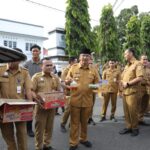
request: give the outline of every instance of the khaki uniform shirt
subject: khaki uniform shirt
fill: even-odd
[[[70,68],[72,67],[69,65],[62,71],[61,80],[64,81],[65,81],[66,78]]]
[[[150,93],[150,85],[149,87],[150,81],[150,68],[145,66],[143,68],[144,73],[143,78],[143,80],[141,82],[140,91],[145,93],[145,92],[149,94],[150,94],[149,91]]]
[[[108,84],[106,89],[108,90],[105,92],[113,93],[117,93],[118,91],[119,84],[120,78],[120,73],[117,68],[112,69],[108,68],[110,69],[107,69],[103,72],[102,79],[107,80],[108,80]]]
[[[11,73],[9,70],[8,66],[7,65],[5,66],[0,67],[0,93],[2,94],[0,94],[2,98],[13,99],[25,99],[25,92],[29,90],[31,90],[32,87],[31,80],[28,70],[24,68],[20,67],[19,68],[15,73]]]
[[[123,72],[122,73],[121,78],[122,82],[128,82],[138,77],[143,77],[143,67],[141,63],[134,58],[133,58],[131,62],[131,63],[126,65]],[[123,94],[126,95],[131,95],[131,94],[139,92],[139,86],[140,84],[138,83],[136,84],[123,89]]]
[[[60,89],[60,83],[59,78],[55,75],[51,73],[52,74],[47,75],[43,72],[38,72],[40,73],[36,73],[32,78],[33,90],[34,91],[37,93],[42,92],[46,92],[59,91]]]
[[[89,107],[93,106],[93,94],[92,89],[89,88],[89,84],[93,84],[98,83],[100,79],[99,78],[98,72],[94,67],[90,67],[90,66],[86,68],[83,68],[80,63],[79,63],[72,65],[72,66],[69,71],[67,77],[67,79],[71,79],[70,78],[77,82],[78,87],[77,88],[76,90],[72,90],[71,93],[71,99],[70,104],[71,106],[80,107]]]

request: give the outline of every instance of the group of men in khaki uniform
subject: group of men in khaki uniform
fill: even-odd
[[[89,64],[91,57],[91,50],[85,48],[80,51],[79,62],[68,66],[62,74],[62,84],[57,76],[52,73],[53,67],[52,61],[46,58],[42,59],[41,64],[41,72],[35,74],[31,80],[28,70],[18,66],[20,62],[8,63],[6,66],[0,67],[0,94],[1,98],[20,99],[25,99],[25,94],[29,100],[39,100],[38,94],[41,92],[59,91],[61,85],[65,87],[67,93],[69,89],[70,100],[66,107],[66,111],[62,119],[61,125],[61,129],[66,132],[65,125],[70,114],[70,135],[69,140],[70,146],[69,150],[76,150],[79,143],[84,145],[86,147],[92,147],[92,143],[88,140],[87,133],[88,120],[90,118],[93,106],[93,91],[89,88],[89,84],[97,84],[101,80],[97,68]],[[102,116],[101,121],[105,120],[107,108],[110,98],[112,105],[110,119],[116,121],[115,115],[117,98],[118,91],[123,99],[123,105],[125,116],[126,127],[118,133],[123,134],[131,133],[131,136],[137,136],[139,133],[138,124],[144,124],[143,117],[148,108],[150,89],[150,67],[146,64],[148,63],[146,54],[141,56],[141,61],[135,60],[135,51],[133,48],[129,48],[124,52],[124,56],[127,62],[128,62],[123,71],[115,66],[115,60],[110,60],[108,64],[109,67],[103,71],[102,79],[108,81],[106,92],[102,93],[104,98],[101,115]],[[55,109],[44,110],[40,105],[35,105],[35,150],[54,150],[51,144],[52,133],[55,113]],[[0,123],[0,127],[2,132],[2,135],[7,144],[8,150],[27,150],[27,141],[26,122],[16,122],[14,123],[5,123],[7,124]],[[76,82],[77,88],[73,90],[70,88],[72,82]],[[14,125],[16,128],[17,144],[14,135]]]

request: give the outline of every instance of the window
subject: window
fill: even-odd
[[[16,48],[17,46],[17,42],[16,41],[12,41],[4,40],[3,44],[4,42],[4,46],[6,46],[12,48]]]
[[[30,51],[30,48],[36,43],[25,43],[25,49],[26,51]]]

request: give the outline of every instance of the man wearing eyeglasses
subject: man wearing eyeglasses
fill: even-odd
[[[35,110],[35,150],[54,150],[54,149],[51,145],[51,141],[52,135],[54,118],[55,114],[55,109],[46,109],[48,110],[43,109],[40,105],[36,105]],[[32,88],[34,97],[37,101],[38,99],[38,93],[42,92],[46,93],[54,91],[60,91],[60,83],[59,79],[53,72],[53,65],[52,61],[47,58],[43,58],[41,62],[42,62],[42,67],[41,65],[42,71],[42,72],[37,73],[32,77],[33,89]]]
[[[102,109],[101,116],[101,120],[100,120],[101,122],[105,120],[106,120],[106,116],[107,108],[110,100],[111,98],[111,106],[112,104],[110,119],[111,120],[116,122],[117,121],[115,117],[116,106],[117,98],[118,89],[120,80],[120,74],[119,70],[114,66],[116,65],[114,60],[112,59],[110,60],[109,61],[109,68],[104,71],[102,77],[103,80],[107,80],[108,81],[107,90],[107,92],[106,90],[104,94],[103,92],[104,99]]]

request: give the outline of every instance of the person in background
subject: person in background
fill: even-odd
[[[66,102],[65,111],[62,117],[61,123],[60,128],[61,126],[61,131],[63,132],[67,132],[66,127],[65,127],[68,121],[70,114],[70,102],[68,99]],[[65,68],[63,70],[61,76],[61,83],[63,84],[65,81],[67,75],[72,65],[76,64],[77,62],[77,58],[75,57],[70,57],[69,60],[69,65]],[[66,95],[66,96],[70,96],[70,91],[66,88],[65,87],[64,91]]]
[[[0,80],[0,94],[1,98],[6,99],[17,99],[25,99],[25,98],[32,101],[32,96],[31,87],[32,89],[31,79],[28,70],[20,66],[19,67],[20,61],[15,61],[17,62],[13,62],[6,64],[8,65],[2,66],[0,68],[0,76],[2,80],[1,82]],[[4,139],[7,145],[7,149],[10,150],[28,150],[27,145],[27,139],[26,122],[22,121],[20,122],[0,123],[0,125],[2,136]],[[22,50],[17,48],[14,49],[22,52]],[[16,133],[16,137],[15,139],[15,135]]]
[[[61,83],[61,76],[62,72],[60,71],[58,71],[57,74],[60,81]],[[57,108],[56,109],[56,115],[60,115],[58,111],[59,107]],[[63,107],[61,107],[62,111],[63,114],[65,110],[65,108]],[[62,93],[64,91],[62,87],[61,88]]]
[[[141,55],[140,60],[141,64],[142,62],[144,73],[143,80],[141,82],[140,89],[141,95],[140,93],[141,98],[140,96],[138,105],[139,107],[138,111],[139,109],[138,117],[139,121],[139,125],[148,126],[150,125],[144,121],[144,114],[147,112],[149,104],[149,100],[150,96],[149,97],[150,92],[149,94],[150,82],[150,68],[148,66],[148,57],[145,55]]]
[[[41,51],[41,47],[35,44],[36,45],[33,45],[30,49],[30,50],[32,54],[32,59],[26,62],[25,61],[24,67],[28,69],[31,77],[36,73],[41,71],[41,62],[40,57]],[[32,121],[28,121],[27,124],[27,130],[28,136],[33,137],[34,137],[34,133],[32,127]]]
[[[100,120],[101,122],[105,120],[106,120],[106,116],[107,108],[110,100],[111,98],[111,104],[112,106],[111,111],[110,120],[117,121],[115,117],[116,106],[117,100],[117,95],[119,86],[120,78],[120,71],[116,68],[115,67],[115,61],[112,59],[110,59],[109,62],[109,68],[104,70],[102,75],[102,79],[108,81],[108,83],[105,93],[103,93],[104,100],[103,103],[101,115],[101,120]]]

